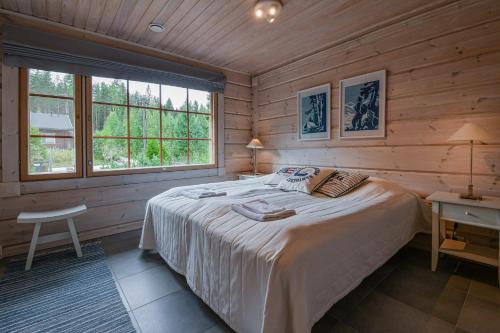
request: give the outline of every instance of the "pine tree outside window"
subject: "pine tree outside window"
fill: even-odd
[[[213,102],[213,93],[172,86],[126,80],[121,80],[98,77],[92,77],[91,88],[91,116],[92,146],[88,145],[88,156],[93,156],[88,168],[90,174],[100,174],[142,172],[151,169],[181,169],[214,164]]]
[[[98,77],[83,77],[76,75],[32,69],[20,69],[21,143],[21,177],[22,181],[31,180],[83,177],[83,166],[86,165],[86,176],[94,176],[199,169],[216,167],[216,134],[215,130],[216,116],[215,112],[217,100],[216,94],[204,91],[145,82]],[[83,117],[87,122],[82,124]]]

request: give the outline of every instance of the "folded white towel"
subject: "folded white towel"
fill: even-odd
[[[261,199],[257,199],[243,204],[243,207],[248,210],[258,214],[273,214],[281,212],[285,210],[287,208],[283,207],[280,207],[276,205],[268,203],[266,200]]]
[[[275,220],[282,219],[289,217],[296,214],[295,210],[291,209],[286,209],[282,211],[272,214],[260,214],[256,213],[244,208],[242,204],[234,204],[230,207],[236,212],[244,216],[257,221],[262,221],[262,222]]]
[[[179,193],[183,196],[193,199],[199,199],[203,198],[214,197],[224,196],[228,193],[224,192],[218,192],[205,189],[189,189],[191,190],[186,190]]]

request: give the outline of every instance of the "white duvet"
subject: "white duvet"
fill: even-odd
[[[228,196],[195,200],[178,195],[187,187],[171,189],[149,200],[144,223],[140,247],[144,249],[155,249],[173,269],[185,276],[191,289],[237,332],[308,332],[330,307],[353,289],[367,276],[384,263],[412,238],[414,234],[424,228],[422,205],[418,196],[388,181],[370,178],[369,183],[340,198],[334,199],[325,196],[283,191],[264,185],[265,177],[255,179],[192,186],[188,188],[208,187],[227,192]],[[271,203],[295,208],[297,215],[281,220],[266,222],[250,220],[231,210],[231,204],[245,202],[260,197]]]

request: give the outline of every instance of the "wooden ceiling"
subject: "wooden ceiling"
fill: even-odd
[[[353,38],[358,34],[372,30],[402,16],[410,15],[412,11],[422,11],[431,6],[451,1],[445,0],[286,0],[281,14],[273,24],[254,18],[252,10],[256,0],[2,0],[2,9],[56,22],[152,47],[209,64],[252,74],[257,74],[312,53],[329,45]],[[155,33],[148,30],[149,22],[163,23],[167,30],[162,33]]]

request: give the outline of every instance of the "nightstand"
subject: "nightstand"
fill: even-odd
[[[482,200],[477,200],[461,199],[459,193],[443,192],[435,192],[426,199],[432,201],[432,251],[431,268],[433,272],[437,268],[439,252],[488,265],[497,267],[499,283],[500,285],[500,250],[478,245],[470,244],[450,239],[446,239],[446,224],[440,222],[443,220],[485,228],[496,230],[500,233],[500,198],[484,196]]]
[[[247,173],[243,174],[239,174],[238,177],[239,180],[244,180],[256,178],[264,176],[268,175],[267,174],[259,173],[254,174],[252,173]]]

